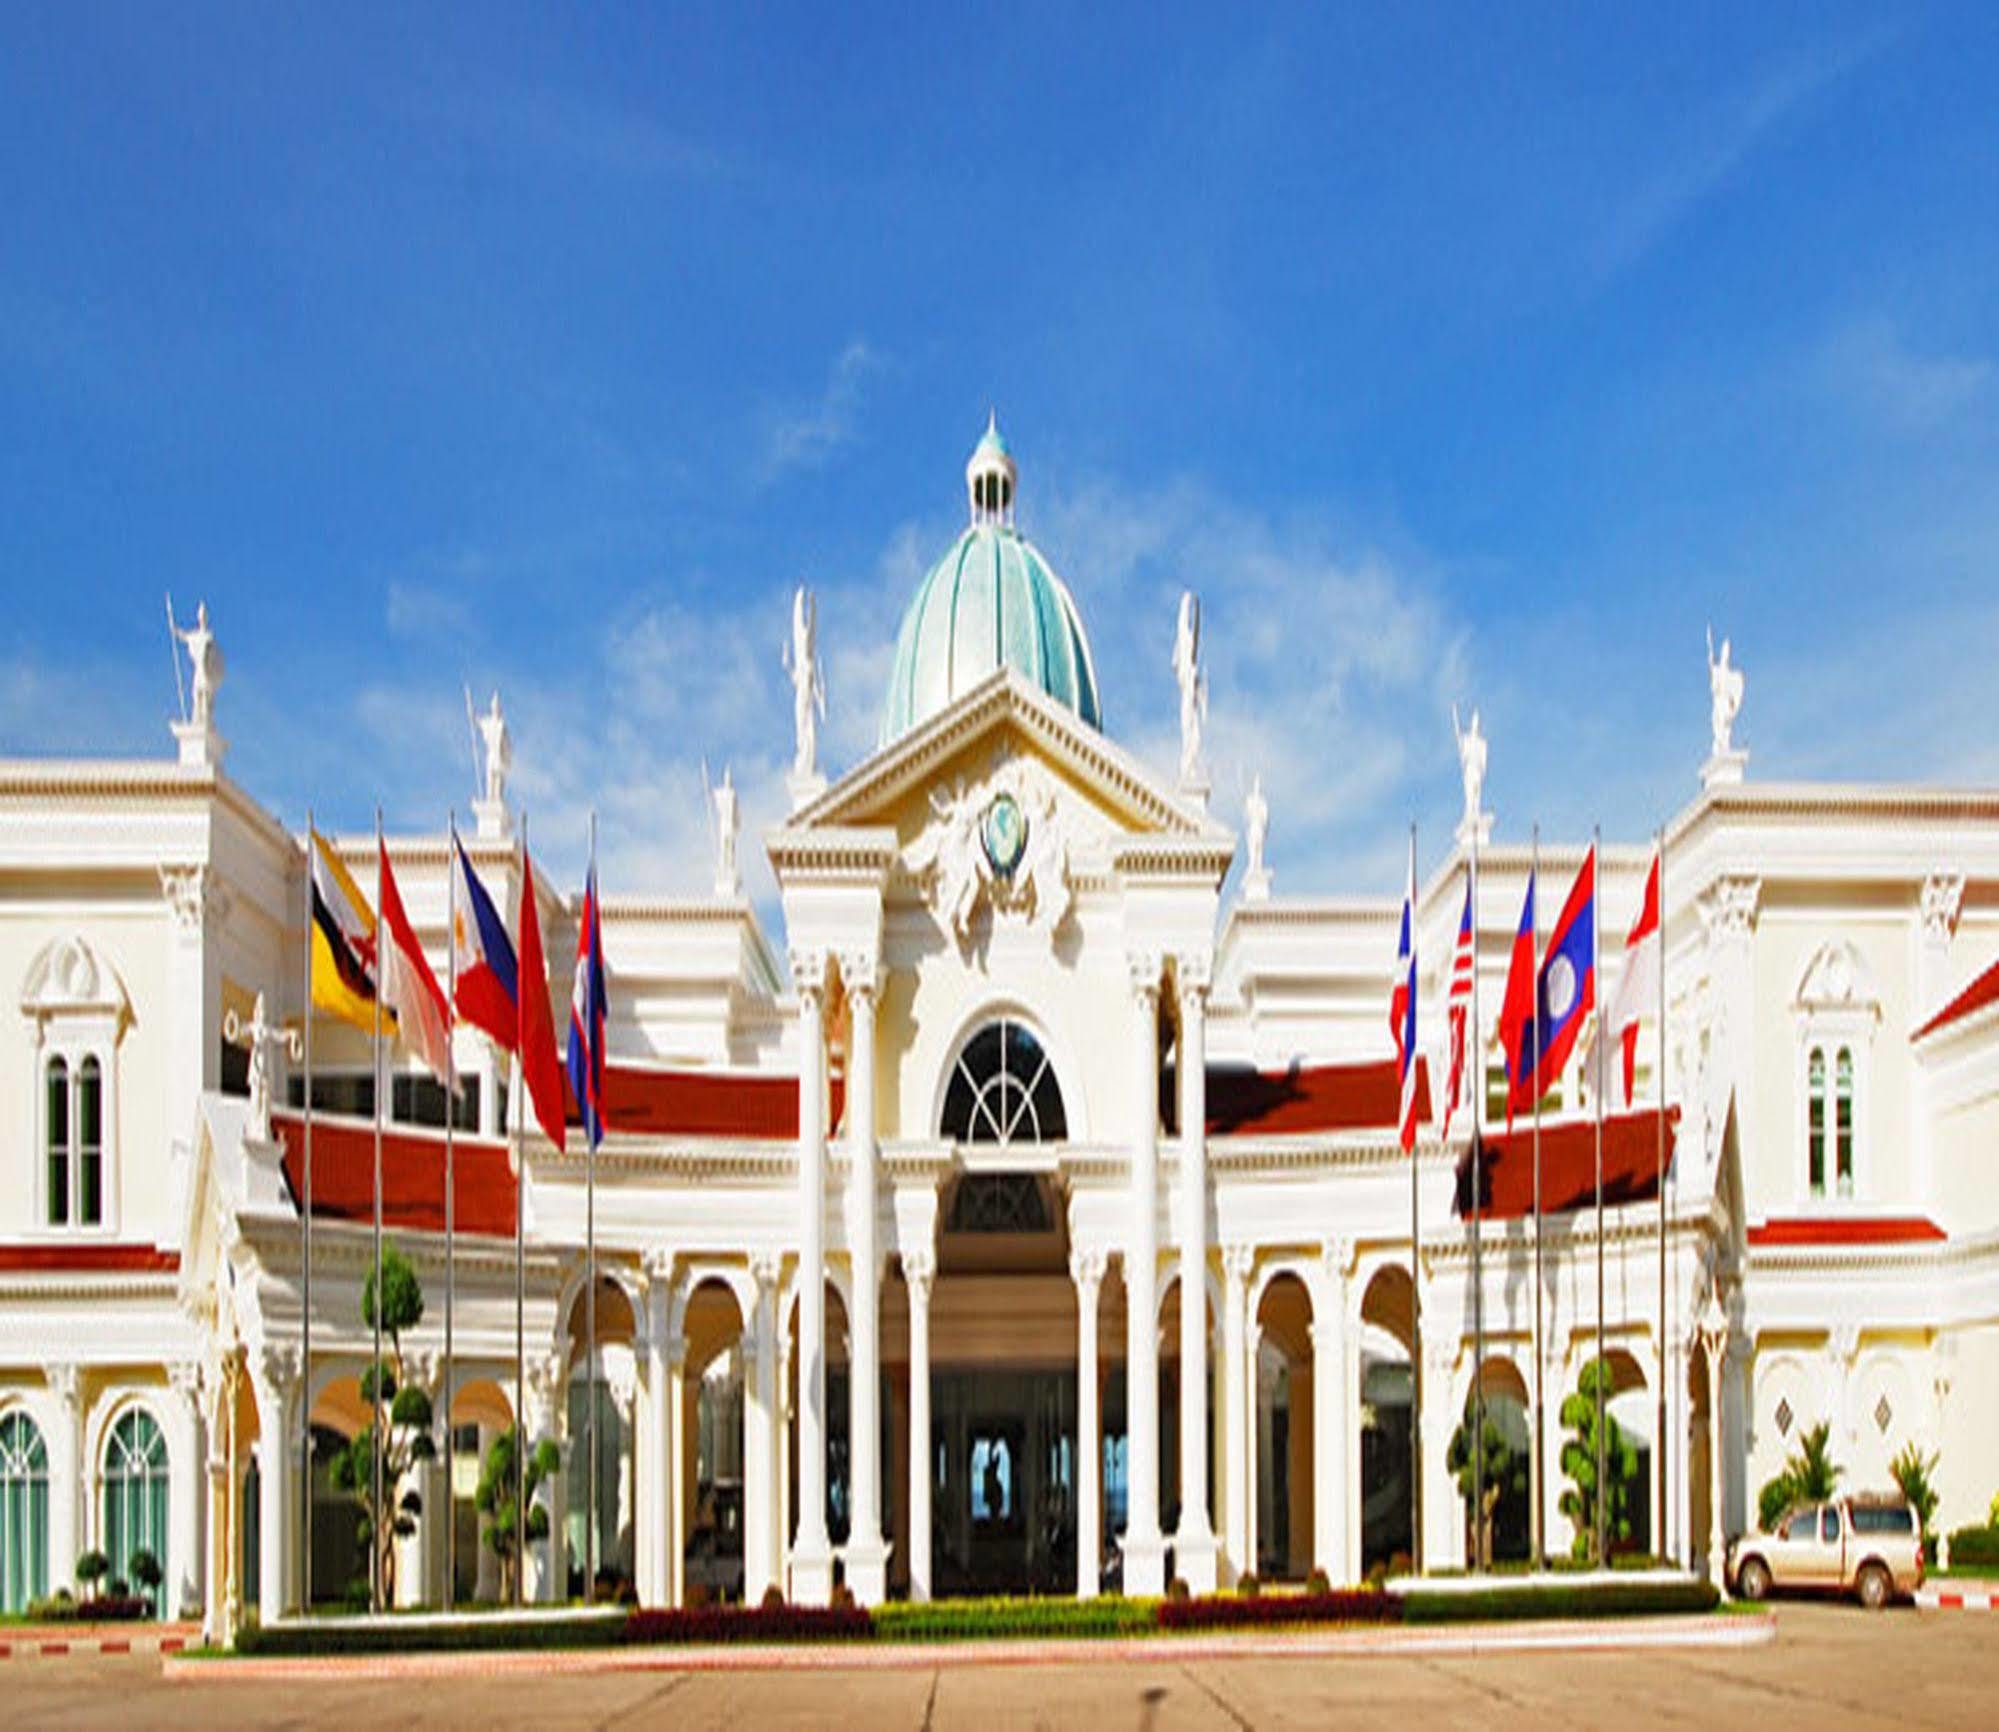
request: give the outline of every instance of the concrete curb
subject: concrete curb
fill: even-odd
[[[118,1624],[73,1626],[47,1625],[0,1628],[0,1660],[144,1654],[173,1655],[188,1646],[197,1633],[193,1626],[169,1625]]]
[[[1999,1581],[1989,1587],[1965,1589],[1926,1587],[1917,1591],[1914,1597],[1916,1606],[1922,1610],[1948,1610],[1999,1611]]]
[[[1668,1648],[1739,1648],[1766,1644],[1774,1638],[1775,1619],[1768,1614],[1503,1623],[1434,1627],[1375,1627],[1315,1631],[1085,1639],[734,1645],[522,1652],[483,1652],[326,1658],[165,1659],[163,1673],[174,1680],[438,1679],[499,1674],[541,1675],[641,1671],[729,1672],[866,1670],[889,1671],[956,1667],[1243,1659],[1304,1659],[1475,1656],[1507,1653]]]

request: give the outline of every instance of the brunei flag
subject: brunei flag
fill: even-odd
[[[376,1029],[378,977],[378,930],[376,917],[346,867],[315,829],[309,834],[309,865],[312,930],[311,996],[314,1007],[370,1033]],[[382,1027],[393,1027],[393,1016],[383,1010]]]

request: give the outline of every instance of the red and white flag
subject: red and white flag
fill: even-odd
[[[399,1034],[440,1081],[450,1082],[450,1020],[444,996],[404,909],[386,850],[381,857],[381,913],[388,940],[381,948],[381,1004],[394,1015]]]
[[[1472,895],[1469,877],[1452,966],[1446,1002],[1448,1035],[1448,1081],[1442,1132],[1447,1138],[1457,1110],[1468,1095],[1468,1026],[1474,988],[1473,921]]]
[[[1645,885],[1641,907],[1625,943],[1623,970],[1603,1030],[1620,1045],[1620,1064],[1621,1106],[1628,1111],[1633,1103],[1637,1045],[1643,1016],[1657,1013],[1661,962],[1660,860],[1656,851]]]

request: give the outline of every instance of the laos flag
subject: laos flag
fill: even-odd
[[[607,989],[594,858],[589,873],[579,929],[579,940],[571,1002],[567,1050],[567,1067],[571,1091],[579,1108],[590,1147],[600,1145],[604,1131],[605,1028],[607,1015]]]
[[[1544,1096],[1559,1076],[1596,1004],[1596,925],[1594,905],[1597,871],[1597,850],[1591,846],[1553,928],[1537,981],[1534,1030],[1529,1039],[1532,1067],[1527,1096],[1530,1101]]]

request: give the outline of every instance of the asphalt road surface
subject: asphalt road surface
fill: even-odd
[[[12,1660],[0,1665],[0,1718],[8,1727],[324,1727],[481,1728],[709,1727],[1016,1728],[1315,1728],[1354,1723],[1418,1728],[1682,1727],[1819,1732],[1846,1726],[1981,1727],[1999,1726],[1999,1614],[1888,1612],[1872,1616],[1842,1605],[1781,1605],[1776,1642],[1756,1648],[1526,1654],[1473,1658],[1368,1657],[973,1665],[885,1672],[627,1673],[490,1679],[293,1681],[167,1680],[154,1658]]]

